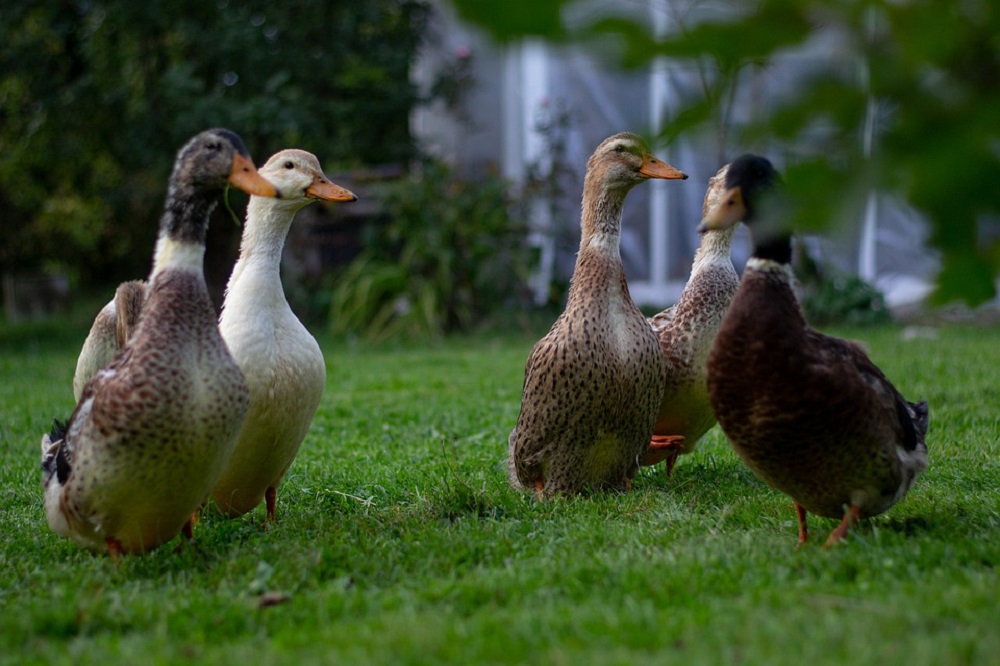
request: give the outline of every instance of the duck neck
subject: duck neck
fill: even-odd
[[[218,190],[200,191],[173,179],[170,184],[160,224],[160,237],[168,237],[181,242],[197,243],[204,245],[209,218],[218,203]]]
[[[762,236],[751,229],[751,234],[753,241],[753,250],[752,257],[758,259],[772,262],[783,265],[790,265],[792,256],[791,236],[784,233]]]
[[[153,267],[149,279],[151,285],[155,284],[157,277],[166,270],[179,270],[203,276],[203,262],[205,249],[204,242],[200,243],[181,240],[171,236],[161,234],[158,239],[154,255]]]
[[[205,239],[209,218],[217,203],[217,192],[199,192],[172,180],[169,187],[155,252],[152,271],[149,279],[152,284],[157,276],[165,270],[182,270],[203,275],[203,262],[205,247]]]
[[[621,220],[624,202],[628,189],[601,188],[589,181],[585,187],[582,203],[580,252],[582,253],[589,248],[619,257]]]
[[[785,303],[792,311],[799,312],[797,300],[794,295],[794,276],[791,265],[792,248],[790,235],[782,234],[770,237],[763,241],[754,235],[752,227],[751,234],[753,241],[753,252],[746,265],[745,274],[757,275],[755,280],[763,280],[769,291],[777,289],[783,298],[775,299],[774,303]],[[776,305],[770,309],[762,308],[760,312],[775,311]],[[780,316],[791,316],[784,314]],[[797,317],[801,319],[800,313]]]
[[[250,199],[244,231],[241,240],[240,253],[227,288],[228,293],[238,288],[242,278],[252,275],[255,291],[265,283],[273,287],[283,297],[280,279],[280,270],[281,258],[286,238],[296,212],[310,201],[292,202],[255,196]]]
[[[264,270],[271,272],[277,277],[280,267],[280,262],[286,238],[295,214],[302,205],[292,208],[284,204],[289,203],[274,199],[253,196],[248,206],[244,231],[242,235],[238,263],[252,263]]]
[[[692,275],[706,267],[721,262],[725,262],[731,265],[731,250],[735,227],[727,229],[707,232],[702,235],[700,244],[695,254],[692,267]]]
[[[599,291],[628,292],[620,252],[621,219],[624,202],[628,189],[617,189],[599,188],[588,182],[584,192],[581,221],[581,240],[568,300],[582,298],[593,299]]]

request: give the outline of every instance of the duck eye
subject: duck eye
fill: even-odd
[[[295,164],[291,161],[286,161],[283,166],[287,169],[293,169]]]
[[[213,151],[217,151],[221,150],[221,144],[217,142],[214,142],[207,144],[207,149]]]
[[[615,152],[620,153],[622,153],[626,151],[626,146],[622,144],[620,144],[615,147]]]

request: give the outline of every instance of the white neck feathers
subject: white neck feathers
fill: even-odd
[[[765,259],[756,257],[752,257],[747,261],[746,268],[761,272],[779,275],[791,283],[793,279],[793,273],[790,265],[778,262],[770,259]]]
[[[620,256],[620,236],[616,233],[606,233],[595,233],[589,239],[586,246],[607,255]]]
[[[180,270],[199,274],[203,274],[203,263],[205,248],[203,244],[172,239],[168,236],[161,236],[157,241],[152,272],[150,276],[150,282],[161,272],[165,270]]]

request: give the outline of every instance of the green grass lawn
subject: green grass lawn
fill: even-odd
[[[53,416],[67,416],[72,408],[71,377],[86,328],[51,324],[0,328],[0,663],[119,663],[560,664],[942,664],[997,663],[1000,653],[1000,377],[996,360],[1000,330],[966,327],[938,328],[936,338],[903,339],[898,328],[838,332],[867,342],[874,358],[910,399],[925,398],[931,403],[930,466],[906,499],[883,516],[864,522],[845,543],[827,552],[820,546],[835,521],[811,517],[812,542],[798,551],[792,501],[761,484],[742,466],[717,428],[667,479],[661,467],[642,471],[631,493],[556,500],[542,504],[508,489],[504,472],[506,438],[518,415],[523,364],[534,338],[480,337],[422,346],[371,347],[327,340],[328,387],[311,431],[278,497],[278,525],[261,531],[262,509],[232,522],[208,516],[196,529],[197,548],[165,548],[125,559],[121,567],[49,532],[42,510],[38,445]]]

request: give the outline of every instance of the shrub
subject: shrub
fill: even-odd
[[[411,65],[425,37],[432,6],[425,0],[370,0],[354,3],[293,0],[284,2],[176,0],[170,3],[139,3],[116,0],[77,2],[39,0],[0,3],[0,205],[5,213],[0,229],[0,272],[46,269],[70,271],[84,283],[112,282],[146,273],[174,152],[194,133],[220,124],[239,132],[257,161],[280,149],[299,146],[317,154],[326,169],[412,160],[418,151],[409,130],[410,111],[424,99],[408,78]],[[232,230],[213,223],[208,242],[231,240]]]
[[[839,274],[831,276],[825,276],[815,282],[805,291],[802,301],[803,310],[807,320],[813,325],[843,324],[854,325],[873,325],[891,322],[892,318],[885,301],[884,295],[875,287],[858,276],[849,274]]]
[[[414,176],[389,187],[385,202],[386,222],[369,225],[363,237],[364,250],[348,267],[334,289],[331,319],[334,332],[354,332],[375,340],[401,335],[423,337],[474,329],[479,323],[526,299],[525,282],[531,267],[526,227],[512,217],[507,182],[494,176],[475,181],[458,178],[446,164],[429,160]]]

